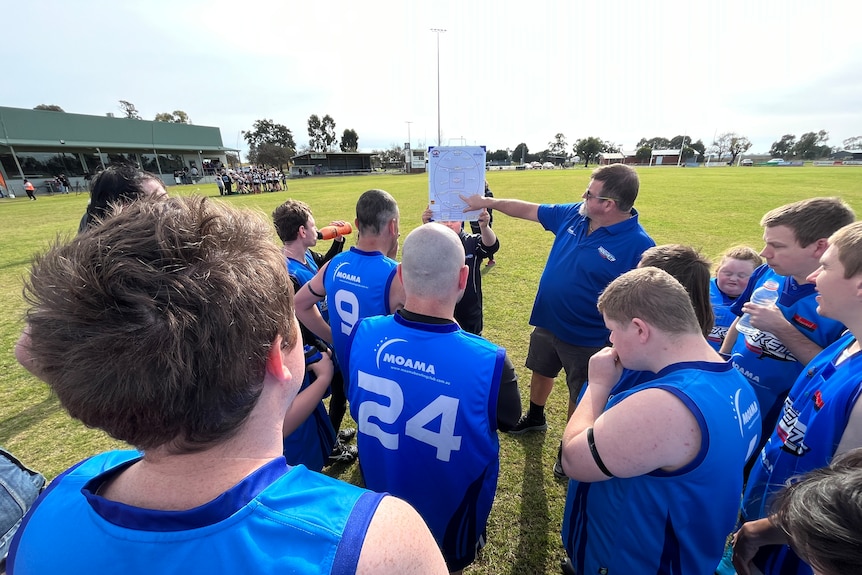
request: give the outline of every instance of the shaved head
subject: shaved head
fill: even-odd
[[[463,246],[458,235],[448,227],[435,223],[429,223],[415,229],[408,235],[403,244],[402,275],[405,290],[408,296],[437,299],[444,299],[459,291],[458,283],[460,271],[465,266],[465,254]]]

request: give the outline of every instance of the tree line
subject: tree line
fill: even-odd
[[[621,152],[623,146],[595,136],[580,138],[570,148],[563,133],[557,133],[545,149],[537,153],[531,153],[526,143],[521,142],[512,149],[488,151],[487,160],[493,162],[527,163],[537,161],[559,164],[573,162],[576,158],[587,166],[598,161],[600,154]],[[748,137],[734,132],[726,132],[716,136],[710,145],[706,146],[701,139],[694,141],[688,135],[677,135],[671,138],[659,137],[641,138],[634,148],[638,163],[649,163],[653,150],[680,149],[684,161],[703,162],[708,154],[717,156],[718,160],[733,164],[738,156],[749,151],[752,145]],[[268,118],[254,121],[252,128],[241,132],[249,147],[248,160],[252,163],[283,168],[297,152],[297,146],[291,129]],[[335,120],[328,113],[322,117],[312,113],[307,123],[308,144],[298,150],[324,153],[333,151],[354,152],[358,150],[359,135],[352,129],[344,129],[340,139],[336,136]],[[769,153],[773,158],[811,160],[828,157],[840,148],[828,146],[829,135],[826,130],[803,133],[798,139],[794,134],[786,134],[772,144]],[[388,150],[373,150],[384,162],[397,163],[403,160],[404,149],[401,145],[391,144]],[[155,114],[154,121],[185,124],[192,124],[191,120],[184,110]],[[119,108],[125,118],[143,119],[134,104],[125,100],[119,100]],[[841,150],[862,150],[862,135],[843,140]],[[60,106],[40,104],[33,109],[64,112]]]

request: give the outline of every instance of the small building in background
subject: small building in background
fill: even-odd
[[[361,152],[306,152],[292,157],[291,176],[329,175],[340,175],[370,173],[372,169],[371,160],[372,154]]]

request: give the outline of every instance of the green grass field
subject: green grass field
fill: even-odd
[[[21,330],[24,305],[20,288],[32,254],[45,248],[54,238],[74,235],[87,201],[86,195],[40,196],[38,201],[0,199],[0,296],[4,305],[0,320],[0,444],[51,478],[81,458],[123,445],[70,419],[44,385],[19,367],[13,356],[13,346]],[[764,168],[648,168],[640,169],[641,193],[636,205],[643,225],[658,243],[687,243],[714,258],[728,246],[742,243],[761,248],[760,218],[767,210],[785,203],[816,196],[842,196],[862,215],[862,168],[842,167]],[[558,573],[562,551],[559,535],[566,484],[555,479],[551,470],[565,422],[567,397],[561,377],[548,405],[549,431],[520,437],[501,435],[501,465],[499,486],[488,529],[488,546],[467,574],[527,574]],[[502,242],[496,265],[484,274],[485,337],[507,348],[514,365],[523,366],[530,329],[528,321],[535,292],[553,237],[538,225],[495,214],[494,227]],[[231,196],[224,201],[262,211],[267,215],[289,196],[309,203],[320,226],[334,219],[353,220],[355,201],[364,190],[381,187],[395,196],[401,208],[402,237],[419,224],[428,199],[426,175],[386,175],[336,178],[310,178],[289,181],[289,191],[252,196]],[[576,201],[588,184],[591,169],[576,168],[567,170],[488,172],[487,178],[496,197],[512,197],[534,202],[560,203]],[[170,194],[200,194],[217,197],[216,185],[170,187]],[[359,483],[358,469],[356,465],[330,470],[344,480]],[[527,403],[529,374],[519,367],[523,399]]]

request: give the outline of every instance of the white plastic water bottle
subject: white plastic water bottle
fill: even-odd
[[[769,280],[753,292],[750,302],[762,306],[770,306],[775,304],[779,297],[778,289],[779,285],[776,281]],[[752,337],[756,336],[759,330],[750,324],[750,313],[745,313],[739,320],[736,327],[738,332]]]

